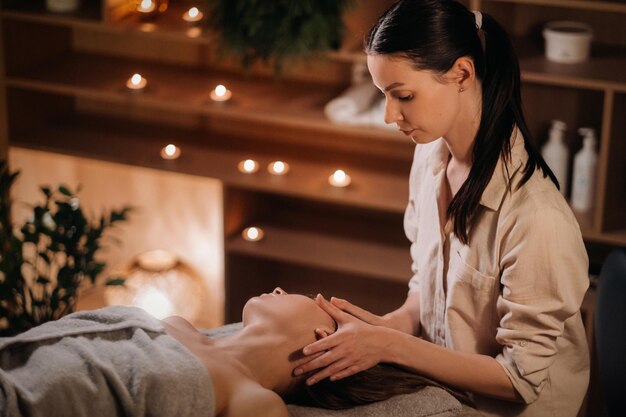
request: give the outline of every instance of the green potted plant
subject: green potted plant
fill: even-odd
[[[231,53],[241,57],[243,67],[247,69],[253,62],[260,60],[272,66],[276,75],[281,73],[285,60],[302,56],[313,51],[321,51],[339,48],[344,30],[343,13],[352,0],[227,0],[205,0],[208,26],[220,35],[220,50],[224,53]]]
[[[84,279],[89,279],[93,286],[106,265],[94,258],[100,248],[104,231],[118,222],[125,221],[131,208],[126,207],[103,214],[96,222],[90,222],[85,216],[75,194],[66,186],[60,185],[55,189],[40,187],[46,201],[33,207],[33,217],[18,228],[11,223],[9,191],[20,172],[10,172],[5,161],[0,161],[0,336],[10,336],[27,330],[44,322],[57,319],[74,311],[78,289]],[[106,280],[106,285],[123,285],[123,279],[115,278]]]

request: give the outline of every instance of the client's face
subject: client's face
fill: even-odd
[[[244,326],[252,323],[261,321],[265,324],[269,325],[274,329],[282,331],[309,329],[313,332],[315,328],[328,328],[331,334],[335,327],[333,319],[323,310],[318,306],[314,300],[306,296],[297,294],[289,294],[277,287],[272,293],[266,294],[251,298],[244,307],[242,319]]]

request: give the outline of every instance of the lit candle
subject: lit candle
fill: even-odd
[[[142,0],[140,4],[137,8],[138,13],[139,12],[148,14],[154,12],[156,9],[156,5],[154,1],[150,0]]]
[[[229,90],[223,85],[219,85],[211,92],[210,96],[213,101],[222,102],[226,101],[230,99],[233,93]]]
[[[244,229],[242,233],[242,237],[246,240],[252,242],[256,242],[262,240],[264,236],[264,233],[262,229],[257,227],[249,227],[245,229]]]
[[[335,187],[345,187],[351,184],[351,177],[348,175],[342,170],[336,170],[328,179],[330,184]]]
[[[203,17],[203,12],[199,11],[197,7],[193,7],[183,14],[183,19],[187,22],[192,23],[200,21]]]
[[[160,154],[163,159],[170,160],[178,159],[180,156],[182,152],[180,148],[172,144],[168,144],[168,145],[162,148]]]
[[[259,168],[259,166],[258,162],[250,159],[249,159],[242,161],[238,164],[238,168],[240,172],[248,174],[251,174],[257,172]]]
[[[268,169],[269,172],[274,175],[282,175],[286,174],[289,170],[289,166],[287,163],[280,161],[274,161],[269,164]]]
[[[128,89],[137,91],[145,88],[147,84],[147,80],[141,76],[142,75],[136,73],[132,77],[128,79],[126,85]]]

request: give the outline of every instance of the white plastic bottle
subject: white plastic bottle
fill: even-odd
[[[567,147],[563,141],[563,135],[566,129],[566,123],[560,120],[553,120],[548,142],[543,147],[541,152],[544,159],[555,175],[560,185],[560,190],[563,195],[565,195],[568,184],[568,169],[569,152]]]
[[[597,158],[595,132],[593,128],[583,127],[578,130],[579,134],[584,135],[583,148],[575,155],[574,164],[572,189],[571,204],[574,209],[581,212],[586,212],[590,210],[593,205],[595,181],[596,176]]]

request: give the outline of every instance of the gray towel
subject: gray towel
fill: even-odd
[[[0,339],[0,416],[14,417],[21,416],[61,417],[72,416],[98,417],[103,416],[213,416],[215,407],[213,387],[207,370],[196,357],[175,339],[166,334],[160,322],[139,308],[118,306],[71,314],[59,320],[47,323],[14,337]]]

